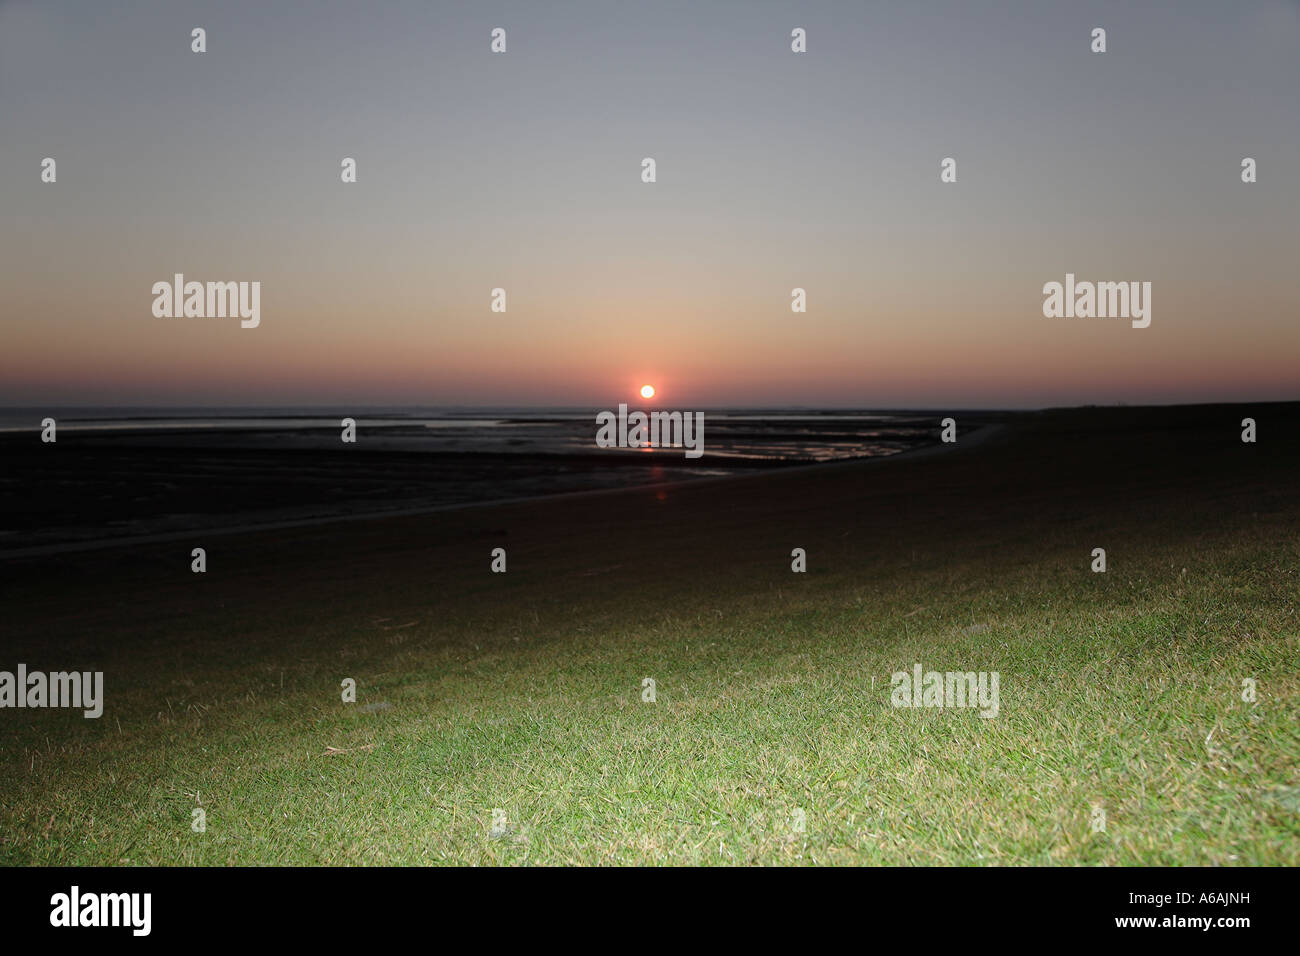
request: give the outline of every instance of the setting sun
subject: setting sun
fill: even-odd
[[[651,385],[646,384],[640,390],[641,396],[646,399],[653,398],[656,393],[655,388]]]

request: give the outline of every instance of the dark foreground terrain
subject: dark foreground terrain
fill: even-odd
[[[53,710],[0,710],[0,862],[13,863],[175,863],[676,862],[1300,864],[1300,690],[1297,597],[1300,586],[1300,405],[1058,410],[1021,417],[973,448],[730,479],[246,534],[0,561],[0,669],[103,670],[107,697],[101,719]],[[891,676],[922,668],[1000,675],[996,717],[968,708],[891,706]],[[191,573],[191,548],[207,548],[207,573]],[[1243,444],[1240,420],[1255,417],[1260,441]],[[489,571],[496,547],[508,553],[507,574]],[[807,573],[791,572],[793,548],[806,549]],[[1092,572],[1094,548],[1106,549],[1106,573]],[[342,701],[344,679],[356,680],[357,703]]]

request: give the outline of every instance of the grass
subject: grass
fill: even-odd
[[[837,539],[840,520],[809,528],[809,574],[790,574],[787,541],[772,540],[785,519],[745,540],[716,540],[719,522],[645,535],[644,562],[598,525],[563,541],[524,529],[507,511],[433,520],[419,530],[429,567],[412,560],[403,538],[319,529],[291,545],[305,556],[331,540],[346,554],[272,581],[282,547],[249,539],[225,581],[211,550],[212,582],[187,575],[188,548],[174,576],[157,548],[115,572],[102,563],[78,585],[87,602],[53,615],[48,592],[6,594],[19,628],[49,630],[17,659],[53,670],[90,657],[106,670],[108,707],[98,722],[65,712],[3,711],[0,861],[6,864],[1005,864],[1220,865],[1300,863],[1300,673],[1297,669],[1297,509],[1282,498],[1251,514],[1228,508],[1217,521],[1194,521],[1180,508],[1091,509],[1070,520],[1015,520],[903,515],[885,537]],[[1000,715],[983,720],[975,710],[891,708],[890,674],[918,663],[933,669],[1000,672]],[[512,531],[509,574],[486,573],[499,523]],[[1099,532],[1108,549],[1108,573],[1088,570]],[[717,512],[716,490],[673,513]],[[938,481],[953,465],[938,461],[907,466]],[[343,677],[358,681],[357,704],[340,701]],[[657,702],[642,702],[644,677],[656,680]],[[1257,702],[1242,701],[1243,679],[1257,681]],[[206,833],[191,831],[193,809],[206,811]],[[1105,832],[1093,832],[1094,807],[1105,810]],[[735,528],[755,524],[742,503]]]

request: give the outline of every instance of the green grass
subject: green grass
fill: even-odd
[[[363,577],[360,602],[345,577],[309,606],[213,606],[137,624],[137,640],[107,674],[109,707],[98,722],[61,712],[6,711],[0,800],[0,862],[7,864],[1300,864],[1300,755],[1295,522],[1279,521],[1187,534],[1173,521],[1110,535],[1110,572],[1091,574],[1087,550],[1066,533],[1031,536],[1006,548],[973,534],[899,561],[886,549],[828,562],[812,549],[809,574],[793,575],[779,552],[766,574],[689,564],[639,588],[602,585],[601,565],[568,589],[545,586],[555,568],[531,567],[524,549],[504,577],[486,575],[484,559],[456,587]],[[1000,672],[1000,716],[986,721],[973,710],[893,709],[889,703],[890,674],[921,662],[928,669]],[[358,680],[358,704],[340,702],[341,678]],[[1241,701],[1242,678],[1258,681],[1258,703]],[[641,702],[642,677],[657,681],[657,703]],[[206,810],[207,832],[191,832],[191,810]],[[1105,809],[1106,832],[1092,832],[1092,807]],[[492,834],[494,807],[506,814],[506,832]],[[804,833],[792,826],[796,809],[807,815]]]

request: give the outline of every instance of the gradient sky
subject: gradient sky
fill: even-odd
[[[1124,2],[594,2],[265,2],[0,0],[0,404],[526,404],[611,406],[652,381],[666,407],[758,406],[975,407],[1300,398],[1300,3],[1295,0]],[[1044,319],[1042,285],[1069,272],[1082,279],[1151,281],[1154,321],[1142,331],[1119,319]],[[154,318],[151,286],[178,271],[195,280],[261,280],[261,327],[247,331],[235,320]],[[1240,183],[1241,157],[1259,161],[1259,183]],[[939,160],[957,158],[958,183],[939,183]],[[1089,52],[1092,27],[1107,28],[1109,53]],[[359,183],[340,183],[342,157],[358,159]],[[490,54],[489,31],[507,29],[509,52]],[[808,314],[790,313],[792,287],[808,290]],[[808,30],[809,53],[789,52],[793,27]],[[190,53],[192,27],[207,29],[208,53]],[[489,312],[491,288],[509,294],[507,314]],[[639,181],[643,156],[659,163],[654,186]],[[40,182],[43,157],[57,159],[58,183]]]

